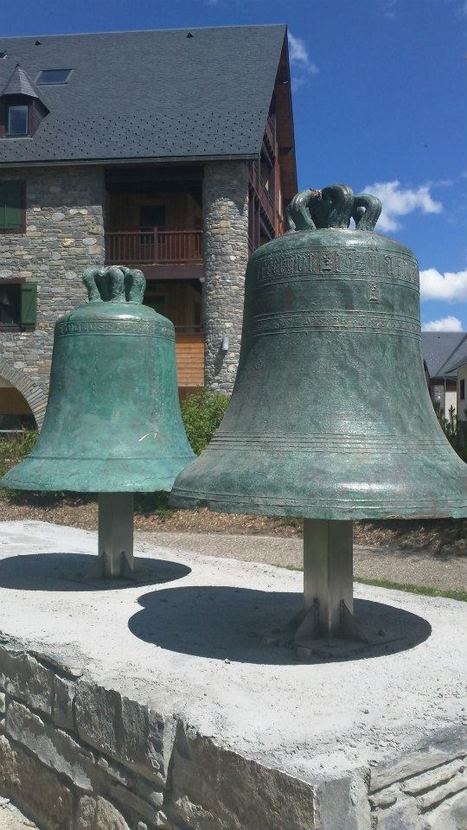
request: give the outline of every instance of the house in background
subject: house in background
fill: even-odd
[[[465,392],[458,382],[461,377],[462,371],[458,368],[465,354],[467,359],[467,332],[422,332],[422,349],[426,374],[431,397],[436,408],[447,418],[451,409],[462,419],[466,417],[463,413],[467,403],[465,399]]]
[[[455,354],[452,362],[448,368],[448,370],[455,373],[457,384],[457,415],[459,422],[461,422],[467,435],[467,333]]]
[[[188,389],[204,385],[229,392],[233,385],[239,353],[242,319],[244,273],[249,252],[282,231],[285,207],[297,190],[289,63],[285,25],[13,38],[0,39],[0,429],[41,421],[46,406],[54,324],[58,317],[86,299],[80,276],[92,264],[121,264],[142,269],[148,281],[145,302],[172,319],[176,328],[179,387]]]

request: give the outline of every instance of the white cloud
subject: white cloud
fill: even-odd
[[[293,88],[296,89],[304,84],[307,75],[315,75],[319,73],[319,68],[310,58],[307,47],[303,39],[295,36],[289,31],[288,33],[289,49],[289,54],[293,77]]]
[[[432,321],[431,321],[421,326],[423,331],[441,332],[462,332],[463,330],[462,324],[460,320],[453,316],[447,316],[447,317]]]
[[[436,299],[448,302],[457,302],[467,301],[467,270],[456,272],[447,272],[441,273],[433,268],[420,271],[420,278],[421,296],[422,300],[431,300]]]
[[[378,229],[384,231],[394,231],[402,227],[397,218],[406,215],[418,209],[425,213],[440,213],[443,209],[442,203],[434,200],[430,192],[430,184],[422,185],[415,189],[401,187],[399,179],[388,182],[377,182],[364,188],[364,192],[368,192],[380,198],[383,208],[381,216],[378,222]]]

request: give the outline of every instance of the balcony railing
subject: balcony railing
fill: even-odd
[[[128,265],[147,264],[177,264],[202,263],[202,230],[168,229],[153,228],[146,230],[114,230],[105,232],[105,255],[107,264],[124,264]]]

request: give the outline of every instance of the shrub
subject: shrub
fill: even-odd
[[[28,455],[32,449],[38,437],[38,432],[34,430],[21,432],[14,438],[10,439],[6,438],[0,439],[0,478],[12,467],[22,461],[24,457]]]
[[[467,443],[465,434],[462,423],[454,413],[453,407],[451,407],[448,414],[450,416],[447,418],[437,409],[437,417],[443,431],[453,448],[463,460],[467,462]]]
[[[226,395],[202,389],[187,396],[181,403],[182,415],[187,435],[194,452],[198,454],[206,447],[215,431],[221,423],[227,407],[229,399]]]

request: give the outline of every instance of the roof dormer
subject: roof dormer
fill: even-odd
[[[24,70],[18,63],[0,95],[0,136],[10,138],[15,138],[32,136],[37,129],[41,121],[49,111],[42,99],[40,92]]]

